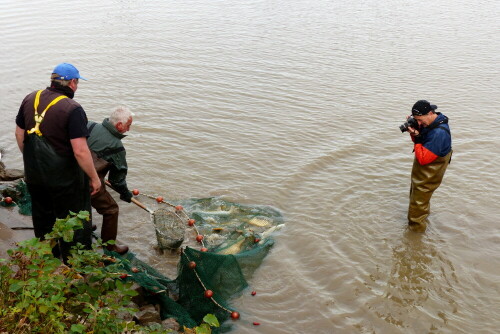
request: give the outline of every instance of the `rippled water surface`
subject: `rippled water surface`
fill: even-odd
[[[241,203],[274,206],[284,214],[287,227],[276,237],[276,244],[249,283],[258,296],[243,295],[231,302],[243,317],[234,325],[233,333],[496,333],[500,325],[500,220],[499,193],[500,137],[498,133],[500,1],[427,0],[416,2],[392,0],[339,1],[269,0],[237,1],[218,0],[158,1],[4,1],[0,2],[0,146],[6,150],[2,160],[11,168],[23,167],[14,139],[14,119],[23,96],[47,85],[51,70],[60,62],[73,62],[88,81],[80,83],[75,99],[82,104],[91,120],[102,120],[118,103],[128,105],[136,114],[130,135],[124,140],[128,153],[130,186],[175,201],[198,197],[219,196]],[[397,129],[417,99],[430,99],[451,120],[454,154],[443,183],[432,198],[431,224],[425,235],[408,234],[405,230],[412,156],[410,140]],[[159,257],[153,250],[154,232],[147,213],[122,201],[119,238],[132,247],[139,257],[166,272],[175,272],[175,264]]]

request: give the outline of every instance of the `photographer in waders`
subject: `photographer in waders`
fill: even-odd
[[[406,127],[414,144],[414,152],[415,156],[411,176],[411,183],[408,215],[409,225],[409,229],[416,232],[425,232],[428,222],[427,218],[430,212],[430,200],[433,193],[440,185],[447,167],[451,160],[452,150],[451,135],[447,117],[439,112],[436,112],[437,106],[431,104],[425,100],[419,100],[412,106],[412,116],[419,126],[407,119],[411,126]]]
[[[91,212],[90,195],[99,191],[101,183],[95,170],[90,151],[87,144],[87,116],[80,104],[73,100],[80,79],[87,80],[80,76],[79,71],[71,64],[63,63],[56,66],[51,76],[51,84],[46,89],[32,92],[24,98],[17,115],[15,135],[20,150],[23,154],[25,180],[32,199],[32,218],[35,236],[43,241],[45,234],[51,232],[57,218],[66,218],[70,211],[78,213],[83,210]],[[73,242],[69,243],[60,240],[58,245],[52,251],[55,257],[62,256],[63,260],[67,260],[71,246],[78,242],[87,248],[91,248],[91,221],[85,222],[83,228],[75,231]]]
[[[95,167],[102,184],[100,191],[91,197],[91,203],[98,213],[103,216],[101,232],[101,238],[104,243],[111,240],[116,241],[118,229],[118,223],[119,207],[116,202],[106,189],[104,182],[104,178],[108,173],[108,179],[113,189],[120,193],[120,199],[130,203],[132,198],[132,194],[129,190],[127,184],[126,179],[128,168],[126,157],[126,152],[122,142],[126,132],[129,131],[133,120],[133,114],[127,107],[118,107],[111,114],[109,118],[105,118],[102,123],[89,122],[88,127],[90,135],[88,139],[88,144],[91,150]],[[124,255],[128,250],[128,246],[115,244],[113,245],[108,245],[107,249]]]

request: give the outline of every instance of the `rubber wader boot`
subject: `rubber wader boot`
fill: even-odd
[[[428,220],[427,218],[430,212],[430,200],[434,191],[438,188],[441,183],[447,167],[450,161],[452,152],[443,157],[439,157],[431,163],[421,166],[416,158],[414,160],[411,177],[411,182],[409,206],[408,212],[409,230],[416,232],[425,232],[427,226]]]
[[[126,254],[129,250],[129,247],[125,245],[108,245],[106,248],[110,251],[116,252],[117,253],[121,255],[122,255]]]
[[[118,229],[118,225],[119,207],[111,195],[106,189],[104,185],[104,180],[102,177],[101,180],[102,186],[98,193],[91,197],[91,203],[98,213],[102,215],[102,219],[101,238],[104,243],[111,240],[116,240]],[[126,246],[121,246],[114,244],[116,245],[108,245],[107,249],[124,255],[130,249]]]
[[[103,214],[103,222],[101,232],[101,237],[103,242],[107,242],[113,239],[116,243],[117,230],[118,220],[118,214],[114,215],[115,214]],[[129,248],[125,245],[113,244],[115,245],[109,245],[105,247],[110,251],[112,251],[122,255],[128,252]]]
[[[103,222],[101,232],[101,237],[103,242],[106,242],[112,240],[116,241],[118,222],[118,212],[115,214],[103,214]],[[129,248],[125,245],[113,244],[115,245],[109,245],[105,247],[110,251],[112,251],[122,255],[128,252]]]

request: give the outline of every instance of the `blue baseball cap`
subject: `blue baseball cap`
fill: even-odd
[[[76,67],[71,64],[67,63],[61,63],[54,68],[53,73],[53,74],[57,74],[61,77],[52,77],[52,79],[66,80],[77,79],[88,80],[80,76],[79,72],[76,68]]]

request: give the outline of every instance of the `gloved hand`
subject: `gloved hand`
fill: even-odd
[[[120,194],[120,199],[129,203],[130,203],[133,195],[130,191],[127,190],[127,191]]]
[[[419,135],[420,136],[415,136],[414,139],[414,143],[417,144],[423,144],[423,137]]]

